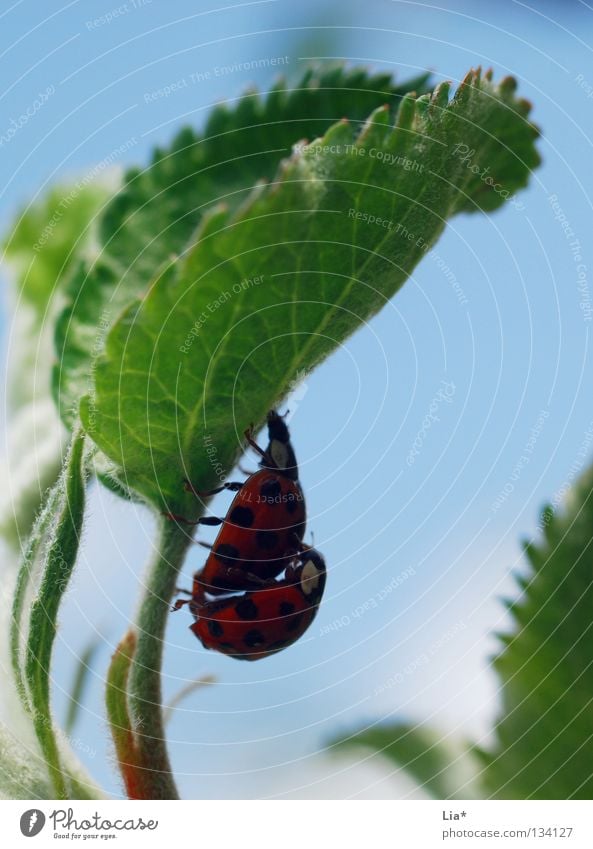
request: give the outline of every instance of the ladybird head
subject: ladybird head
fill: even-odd
[[[269,442],[266,451],[266,456],[273,462],[273,467],[292,480],[298,480],[298,468],[295,454],[290,439],[289,431],[283,417],[272,409],[268,414],[267,418]],[[261,465],[267,467],[267,461],[263,459]]]
[[[326,578],[326,570],[325,561],[323,557],[319,552],[312,548],[307,548],[301,554],[301,564],[295,571],[295,579],[304,597],[311,605],[315,605],[319,604],[325,588]]]

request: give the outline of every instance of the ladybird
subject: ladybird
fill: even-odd
[[[192,524],[180,516],[170,515],[170,518],[191,524],[222,525],[203,568],[194,577],[192,596],[205,602],[205,593],[215,596],[225,593],[261,587],[284,571],[291,556],[298,552],[305,532],[306,516],[304,497],[298,479],[298,467],[288,428],[282,417],[275,411],[269,411],[267,418],[269,443],[265,450],[261,449],[253,439],[253,427],[244,432],[248,442],[260,455],[260,469],[243,482],[228,482],[213,490],[201,493],[186,481],[186,488],[198,497],[208,497],[226,489],[237,492],[224,519],[213,517],[203,517]]]
[[[313,548],[301,546],[301,552],[294,556],[286,569],[284,577],[271,582],[269,586],[226,598],[200,602],[194,598],[189,602],[191,611],[197,621],[190,628],[205,648],[220,652],[236,659],[252,661],[265,658],[282,650],[296,642],[308,629],[316,615],[326,585],[326,568],[323,556]]]

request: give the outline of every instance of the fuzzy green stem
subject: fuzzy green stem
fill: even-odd
[[[58,480],[46,495],[43,505],[33,525],[29,538],[23,551],[14,592],[10,630],[10,646],[12,667],[18,693],[24,706],[30,711],[31,707],[26,687],[21,647],[23,640],[23,633],[27,631],[22,622],[27,591],[30,584],[38,555],[47,530],[54,518],[54,514],[59,500],[62,481]]]
[[[189,533],[174,522],[161,518],[156,550],[149,568],[137,623],[137,645],[130,673],[129,700],[140,763],[150,766],[150,775],[146,777],[146,784],[150,789],[149,799],[179,799],[171,769],[166,744],[162,706],[161,671],[165,629],[180,569],[192,539]]]
[[[25,672],[35,729],[54,787],[57,799],[68,799],[66,777],[61,762],[50,709],[50,665],[57,624],[57,616],[60,603],[68,585],[77,557],[85,507],[84,434],[78,428],[73,436],[70,448],[59,483],[61,487],[59,509],[48,543],[43,575],[37,596],[31,608],[25,667]]]

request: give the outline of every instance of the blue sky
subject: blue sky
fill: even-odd
[[[456,84],[471,65],[493,66],[496,77],[516,75],[520,94],[534,102],[533,120],[540,125],[543,163],[519,201],[490,216],[458,216],[397,297],[306,381],[293,405],[292,428],[315,541],[329,562],[329,583],[318,619],[301,643],[263,663],[241,664],[203,651],[189,631],[187,613],[170,618],[164,687],[170,697],[192,677],[213,673],[220,683],[191,696],[169,724],[172,756],[185,797],[388,794],[396,791],[386,782],[374,788],[375,773],[318,756],[330,736],[388,717],[430,722],[438,728],[482,735],[497,708],[496,682],[486,663],[496,644],[489,633],[506,625],[500,597],[513,592],[511,571],[523,567],[519,539],[535,534],[539,510],[573,475],[593,416],[587,301],[592,285],[590,177],[593,13],[584,3],[450,2],[439,4],[375,0],[370,3],[256,2],[216,9],[190,2],[45,2],[42,11],[30,0],[22,0],[2,10],[3,45],[0,60],[4,86],[0,136],[48,86],[56,91],[0,152],[2,168],[0,222],[5,229],[18,209],[52,182],[80,175],[110,155],[119,166],[147,162],[151,150],[188,123],[200,126],[213,102],[238,96],[250,82],[264,88],[275,78],[273,69],[228,71],[229,66],[266,57],[284,57],[283,68],[295,78],[309,59],[338,58],[392,71],[402,80],[426,68]],[[81,560],[59,634],[55,672],[56,706],[59,713],[78,654],[96,632],[105,639],[95,662],[75,744],[94,776],[117,794],[102,708],[102,682],[110,653],[132,615],[152,532],[150,516],[95,487]],[[186,585],[204,557],[197,546],[185,566]],[[435,402],[438,420],[422,432],[423,420]],[[422,448],[411,464],[405,461],[421,430]],[[558,217],[563,214],[575,234],[568,240]],[[582,258],[577,263],[569,242],[577,240]],[[213,509],[224,512],[229,497],[221,496]],[[159,92],[183,80],[167,97]]]

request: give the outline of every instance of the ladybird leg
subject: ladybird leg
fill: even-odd
[[[291,536],[290,542],[287,548],[287,552],[286,559],[289,560],[311,547],[306,546],[302,541],[296,532],[293,532]]]
[[[217,526],[223,524],[225,520],[223,518],[211,516],[205,516],[207,517],[202,517],[197,520],[196,519],[196,523],[208,526]]]
[[[266,451],[263,450],[255,441],[253,434],[254,430],[253,424],[243,433],[249,445],[263,458],[269,463],[270,459]]]
[[[284,582],[289,586],[294,586],[300,583],[298,576],[297,569],[292,563],[287,566],[285,571],[284,578]]]
[[[205,582],[200,578],[198,572],[194,577],[194,590],[192,602],[193,602],[193,609],[199,609],[208,603],[206,599],[206,593],[212,589],[211,585]]]
[[[198,498],[207,497],[215,495],[226,490],[234,492],[238,492],[243,487],[244,482],[233,481],[231,482],[226,482],[220,486],[213,489],[204,491],[196,489],[187,478],[184,482],[184,488],[186,491],[191,493]]]
[[[188,524],[192,525],[197,523],[192,521],[186,519],[186,518],[171,512],[163,512],[163,516],[170,521],[175,521],[179,523]]]
[[[203,541],[198,540],[194,541],[199,545],[206,549],[210,550],[214,547],[212,545]]]
[[[187,604],[191,603],[192,592],[186,589],[180,587],[176,587],[175,590],[176,593],[182,593],[187,595],[190,597],[187,599],[178,599],[171,608],[171,612],[177,611]]]
[[[201,517],[196,520],[189,520],[186,518],[177,514],[166,512],[162,514],[171,521],[175,521],[183,524],[195,526],[196,525],[201,525],[216,526],[224,523],[224,519],[222,518],[210,516],[205,517]]]
[[[275,584],[275,579],[268,580],[264,579],[240,568],[228,567],[227,573],[227,577],[234,579],[235,583],[242,582],[245,589],[256,588],[261,588]]]
[[[219,576],[220,582],[214,585],[204,581],[196,574],[195,580],[198,590],[193,597],[200,602],[204,599],[204,593],[229,592],[235,592],[240,590],[259,589],[273,585],[276,583],[274,579],[269,580],[263,579],[239,567],[227,566],[220,569]]]

